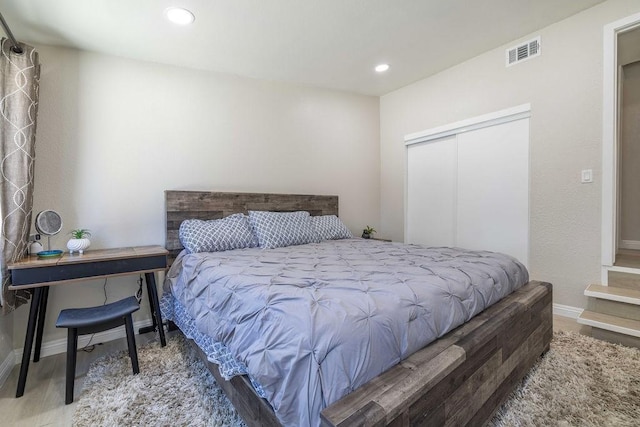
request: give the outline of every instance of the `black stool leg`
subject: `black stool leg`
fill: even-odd
[[[127,338],[129,355],[131,359],[133,374],[139,374],[139,366],[136,347],[135,338],[133,327],[133,323],[131,314],[125,316],[125,326]]]
[[[75,328],[69,328],[68,331],[67,359],[66,368],[66,385],[65,404],[73,403],[75,374],[77,350],[78,330]]]

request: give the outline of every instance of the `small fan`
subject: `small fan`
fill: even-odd
[[[59,233],[62,229],[63,224],[61,216],[56,212],[52,210],[45,210],[38,213],[35,218],[35,227],[38,232],[47,236],[48,240],[47,245],[47,250],[45,255],[52,256],[58,255],[62,253],[62,251],[51,251],[50,237]],[[42,252],[37,255],[41,256]]]

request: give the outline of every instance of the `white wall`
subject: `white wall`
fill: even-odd
[[[587,302],[582,293],[587,284],[600,282],[602,90],[603,25],[640,11],[640,3],[636,0],[611,0],[433,76],[381,97],[381,235],[399,240],[403,237],[404,151],[403,137],[408,134],[526,103],[532,105],[530,152],[530,274],[533,279],[549,281],[554,284],[554,302],[581,307]],[[541,34],[541,56],[505,69],[505,48]],[[594,184],[580,184],[581,169],[594,169]]]
[[[367,224],[376,226],[379,219],[379,98],[295,85],[276,83],[136,61],[63,48],[38,46],[43,66],[42,71],[37,135],[34,212],[49,208],[59,211],[64,221],[64,234],[74,228],[89,228],[93,232],[92,248],[164,243],[164,189],[176,189],[317,194],[337,194],[340,198],[340,215],[355,234]],[[102,280],[52,287],[44,341],[64,338],[66,331],[53,328],[59,309],[103,304]],[[131,294],[137,289],[136,276],[109,280],[107,290],[109,301]],[[15,314],[14,347],[22,347],[28,307],[22,307]],[[64,248],[69,235],[62,234],[51,239],[53,248]],[[138,320],[148,317],[146,306],[136,314]]]
[[[2,366],[5,362],[9,363],[13,361],[12,356],[14,346],[13,345],[13,322],[14,314],[12,313],[6,315],[0,315],[0,387],[13,365]]]

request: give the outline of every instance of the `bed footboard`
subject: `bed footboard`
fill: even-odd
[[[516,385],[525,375],[541,355],[548,350],[552,335],[552,286],[548,283],[532,281],[474,318],[408,358],[404,361],[322,411],[321,420],[323,426],[353,426],[482,425],[487,422]]]
[[[321,426],[443,426],[484,425],[541,355],[548,350],[552,335],[552,284],[532,281],[461,326],[411,356],[407,359],[322,411]],[[194,346],[238,412],[249,426],[280,426],[271,406],[255,392],[246,376],[236,377],[227,382],[220,376],[217,365],[207,361],[203,352],[191,341]]]

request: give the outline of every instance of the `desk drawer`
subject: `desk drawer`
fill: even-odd
[[[67,264],[15,269],[11,271],[12,286],[15,287],[23,285],[44,284],[48,282],[54,282],[81,279],[90,279],[94,277],[149,271],[156,271],[165,269],[167,264],[167,258],[165,254],[155,256],[86,262],[87,263],[71,263]]]

